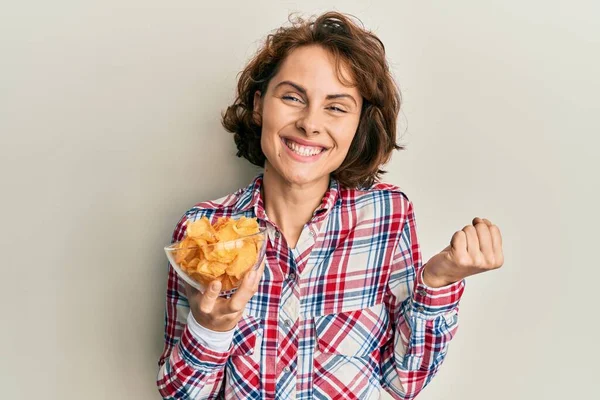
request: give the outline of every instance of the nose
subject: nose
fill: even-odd
[[[302,113],[299,117],[296,123],[296,127],[300,130],[302,130],[306,136],[311,136],[320,134],[323,130],[321,116],[317,107],[306,107]]]

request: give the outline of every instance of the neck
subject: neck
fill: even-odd
[[[291,183],[286,181],[269,166],[267,161],[263,178],[263,195],[265,211],[269,219],[279,227],[290,247],[294,247],[302,230],[304,225],[311,219],[314,212],[321,203],[324,195],[329,187],[329,177],[317,181],[299,185]]]

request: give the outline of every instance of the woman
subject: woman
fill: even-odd
[[[170,267],[167,293],[165,347],[159,362],[158,388],[164,399],[249,398],[306,399],[320,398],[376,399],[384,389],[397,399],[415,398],[440,368],[458,324],[458,306],[467,276],[502,266],[501,232],[490,221],[478,218],[453,235],[450,245],[422,266],[412,203],[398,187],[378,182],[384,165],[396,146],[396,119],[400,106],[400,95],[389,72],[382,42],[343,14],[329,12],[311,21],[300,20],[268,37],[265,45],[240,75],[237,101],[223,114],[224,127],[234,133],[239,155],[265,169],[249,186],[220,199],[199,204],[187,211],[176,227],[172,240],[182,240],[187,222],[205,216],[213,221],[222,216],[256,217],[268,233],[266,261],[257,272],[248,273],[238,291],[229,298],[219,297],[220,283],[214,281],[203,295],[182,282]]]

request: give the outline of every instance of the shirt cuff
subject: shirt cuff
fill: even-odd
[[[438,288],[431,288],[424,283],[423,276],[424,267],[418,274],[415,284],[415,289],[412,297],[413,309],[416,314],[426,319],[432,319],[449,312],[455,309],[458,305],[464,291],[465,285],[465,279],[446,286]]]
[[[229,349],[233,340],[235,328],[234,328],[229,331],[219,332],[208,329],[198,323],[193,316],[192,312],[189,312],[187,320],[187,325],[191,333],[198,342],[204,346],[214,351],[221,352],[227,352]]]
[[[207,375],[211,374],[223,368],[229,357],[231,351],[223,352],[215,351],[200,343],[191,332],[187,324],[184,329],[175,351],[171,354],[171,365],[178,365],[182,360],[188,368],[184,368],[184,376],[191,376],[200,372]]]

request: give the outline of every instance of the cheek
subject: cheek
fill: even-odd
[[[271,128],[263,123],[263,128],[262,126],[261,133],[260,144],[262,151],[266,158],[272,162],[277,158],[280,157],[280,153],[282,149],[280,144],[280,140],[276,129]]]
[[[274,147],[272,140],[267,133],[267,130],[263,127],[261,135],[261,138],[260,143],[263,154],[268,158],[270,158],[275,150]]]
[[[345,152],[348,151],[353,141],[356,134],[357,127],[358,124],[353,122],[348,124],[340,133],[340,134],[336,136],[335,140],[339,149]]]
[[[263,132],[268,135],[276,134],[281,128],[290,122],[293,117],[289,109],[288,109],[281,104],[274,100],[265,101],[263,112],[263,118],[262,122],[263,128]]]

